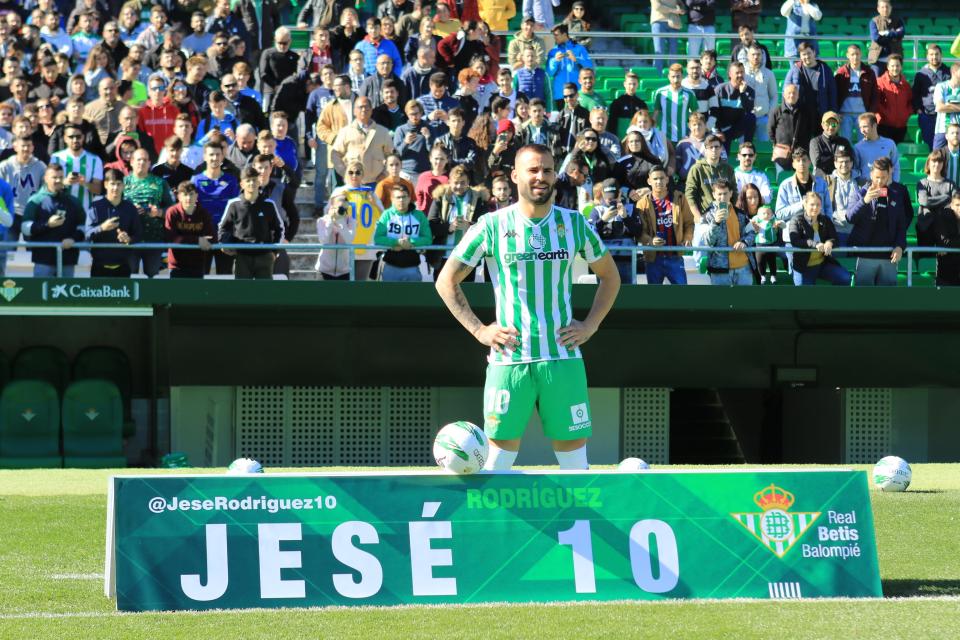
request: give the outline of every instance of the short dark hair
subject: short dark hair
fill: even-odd
[[[806,149],[802,147],[795,147],[791,153],[791,160],[803,159],[805,160],[809,158],[809,155]]]
[[[122,172],[118,169],[114,168],[109,168],[104,171],[103,182],[112,181],[118,181],[122,183],[124,180],[124,176]]]
[[[457,117],[464,120],[466,119],[466,112],[463,108],[458,106],[451,109],[448,113],[448,117],[456,116]]]
[[[713,191],[720,189],[725,189],[732,190],[732,186],[730,181],[726,178],[720,178],[713,182],[711,186]]]
[[[569,30],[568,26],[564,23],[559,23],[554,26],[550,31],[555,34],[560,33],[567,35],[569,34]]]
[[[888,172],[892,170],[892,162],[890,158],[885,156],[875,159],[870,168],[873,169]]]
[[[259,180],[260,176],[259,172],[251,166],[247,166],[243,171],[241,177],[241,181],[249,180],[250,179]]]
[[[546,104],[544,100],[540,98],[535,98],[529,101],[529,106],[531,107],[538,106],[542,107],[546,110]]]

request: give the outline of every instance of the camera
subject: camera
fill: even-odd
[[[341,216],[346,216],[348,212],[346,206],[341,204],[342,205],[339,205],[336,211],[336,215]]]

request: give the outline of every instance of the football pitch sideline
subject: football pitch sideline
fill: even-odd
[[[960,464],[920,464],[913,467],[913,483],[906,493],[882,493],[871,490],[884,599],[772,601],[690,601],[532,604],[519,605],[424,606],[149,613],[117,613],[114,601],[103,596],[103,574],[107,480],[113,474],[164,473],[155,469],[0,471],[0,639],[65,638],[371,638],[605,638],[664,637],[701,638],[766,638],[786,634],[800,638],[960,638]],[[351,471],[379,471],[375,469],[337,469]],[[192,474],[208,470],[185,469]]]

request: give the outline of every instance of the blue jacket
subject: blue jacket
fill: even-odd
[[[787,223],[798,214],[803,212],[802,196],[800,194],[795,175],[780,184],[777,194],[775,213],[777,219]],[[814,179],[813,191],[820,196],[822,203],[822,211],[827,217],[832,217],[833,211],[828,185],[824,179],[817,175]]]
[[[790,69],[786,76],[782,85],[795,84],[799,86],[799,104],[801,108],[815,111],[818,119],[827,111],[838,111],[836,83],[833,72],[824,62],[817,60],[816,66],[811,69],[807,68],[800,62],[795,63]]]
[[[375,45],[369,38],[369,36],[365,36],[354,48],[364,54],[364,70],[366,75],[372,75],[377,73],[376,66],[376,60],[379,55],[384,54],[388,55],[393,61],[393,73],[399,77],[402,73],[404,65],[398,49],[392,41],[383,38]]]
[[[432,94],[428,92],[417,99],[423,108],[424,112],[423,117],[423,123],[429,127],[434,137],[442,136],[448,132],[448,128],[445,122],[439,119],[434,120],[430,120],[429,117],[434,111],[441,110],[449,113],[450,110],[461,105],[458,100],[446,94],[439,100],[434,98]]]
[[[123,230],[131,237],[131,243],[136,243],[140,241],[143,233],[141,218],[136,207],[131,201],[124,198],[116,207],[104,197],[94,201],[87,212],[85,234],[88,241],[95,243],[104,243],[113,244],[118,243],[118,231]],[[91,251],[94,262],[103,265],[113,265],[125,263],[131,255],[129,251],[123,249],[95,249]],[[102,231],[99,226],[112,217],[119,217],[119,228],[109,231]]]
[[[714,216],[718,209],[718,203],[713,203],[703,217],[703,222],[708,226],[701,238],[701,246],[718,247],[732,247],[728,241],[726,220],[717,224]],[[739,218],[740,236],[739,240],[749,247],[755,245],[756,232],[747,215],[731,206],[728,210],[727,216],[735,215]],[[722,272],[729,269],[729,252],[708,252],[708,269],[715,272]],[[756,269],[756,253],[747,253],[749,264]]]
[[[579,91],[578,75],[581,68],[593,68],[594,65],[586,49],[581,45],[575,43],[571,40],[561,45],[553,47],[547,55],[547,73],[553,80],[553,98],[560,101],[563,96],[563,84],[570,82],[575,83]],[[556,53],[565,53],[573,52],[574,60],[564,57],[561,61],[556,61]]]
[[[859,188],[853,202],[846,212],[846,218],[853,226],[848,239],[848,246],[898,246],[906,250],[906,230],[914,214],[911,199],[906,187],[893,181],[888,187],[887,228],[879,244],[870,244],[877,218],[876,208],[877,199],[868,204],[863,201],[870,184]],[[883,254],[864,254],[868,258],[884,258]]]

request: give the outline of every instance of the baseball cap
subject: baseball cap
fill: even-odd
[[[821,121],[822,124],[827,122],[828,120],[833,119],[839,123],[840,119],[839,115],[833,111],[828,111],[823,114]]]

